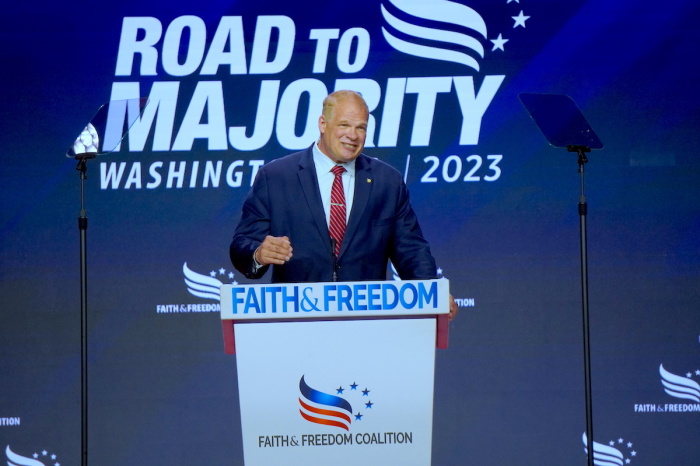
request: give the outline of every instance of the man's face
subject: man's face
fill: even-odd
[[[367,126],[368,115],[365,106],[354,98],[347,98],[338,101],[332,111],[330,118],[326,119],[322,114],[319,118],[319,128],[321,135],[319,146],[320,150],[335,162],[346,163],[356,159],[364,148]]]

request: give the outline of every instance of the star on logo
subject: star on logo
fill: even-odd
[[[337,389],[336,388],[337,394],[342,394],[344,390],[342,386],[340,387]]]
[[[524,28],[526,27],[525,22],[527,20],[531,17],[529,16],[524,16],[524,12],[521,10],[518,16],[512,17],[512,18],[515,22],[513,28],[516,28],[517,26],[521,26]]]
[[[367,388],[362,391],[363,395],[364,396],[368,396],[368,395],[370,391],[371,390],[368,390]]]
[[[363,415],[358,412],[355,416],[355,420],[359,420],[358,421],[362,419]]]
[[[510,40],[508,39],[504,39],[500,33],[497,39],[495,39],[489,40],[494,44],[492,50],[493,51],[499,49],[504,52],[504,44]]]
[[[354,383],[350,385],[351,389],[352,390],[356,390],[358,385],[355,383]]]

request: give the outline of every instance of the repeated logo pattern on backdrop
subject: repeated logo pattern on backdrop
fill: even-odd
[[[633,411],[636,413],[671,413],[697,416],[700,411],[700,385],[693,377],[700,377],[700,369],[696,369],[689,371],[682,375],[673,373],[665,368],[663,364],[660,364],[658,370],[660,378],[660,387],[667,396],[661,396],[661,390],[659,390],[659,395],[656,399],[643,403],[633,403]]]

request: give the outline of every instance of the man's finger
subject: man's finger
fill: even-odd
[[[265,265],[274,264],[281,265],[287,262],[291,258],[292,252],[291,244],[287,236],[280,237],[266,236],[258,251],[258,259],[259,263]]]

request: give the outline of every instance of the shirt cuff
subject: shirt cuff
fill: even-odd
[[[256,259],[256,254],[259,248],[259,247],[254,251],[253,256],[253,263],[254,265],[253,272],[257,272],[259,269],[263,267]]]

